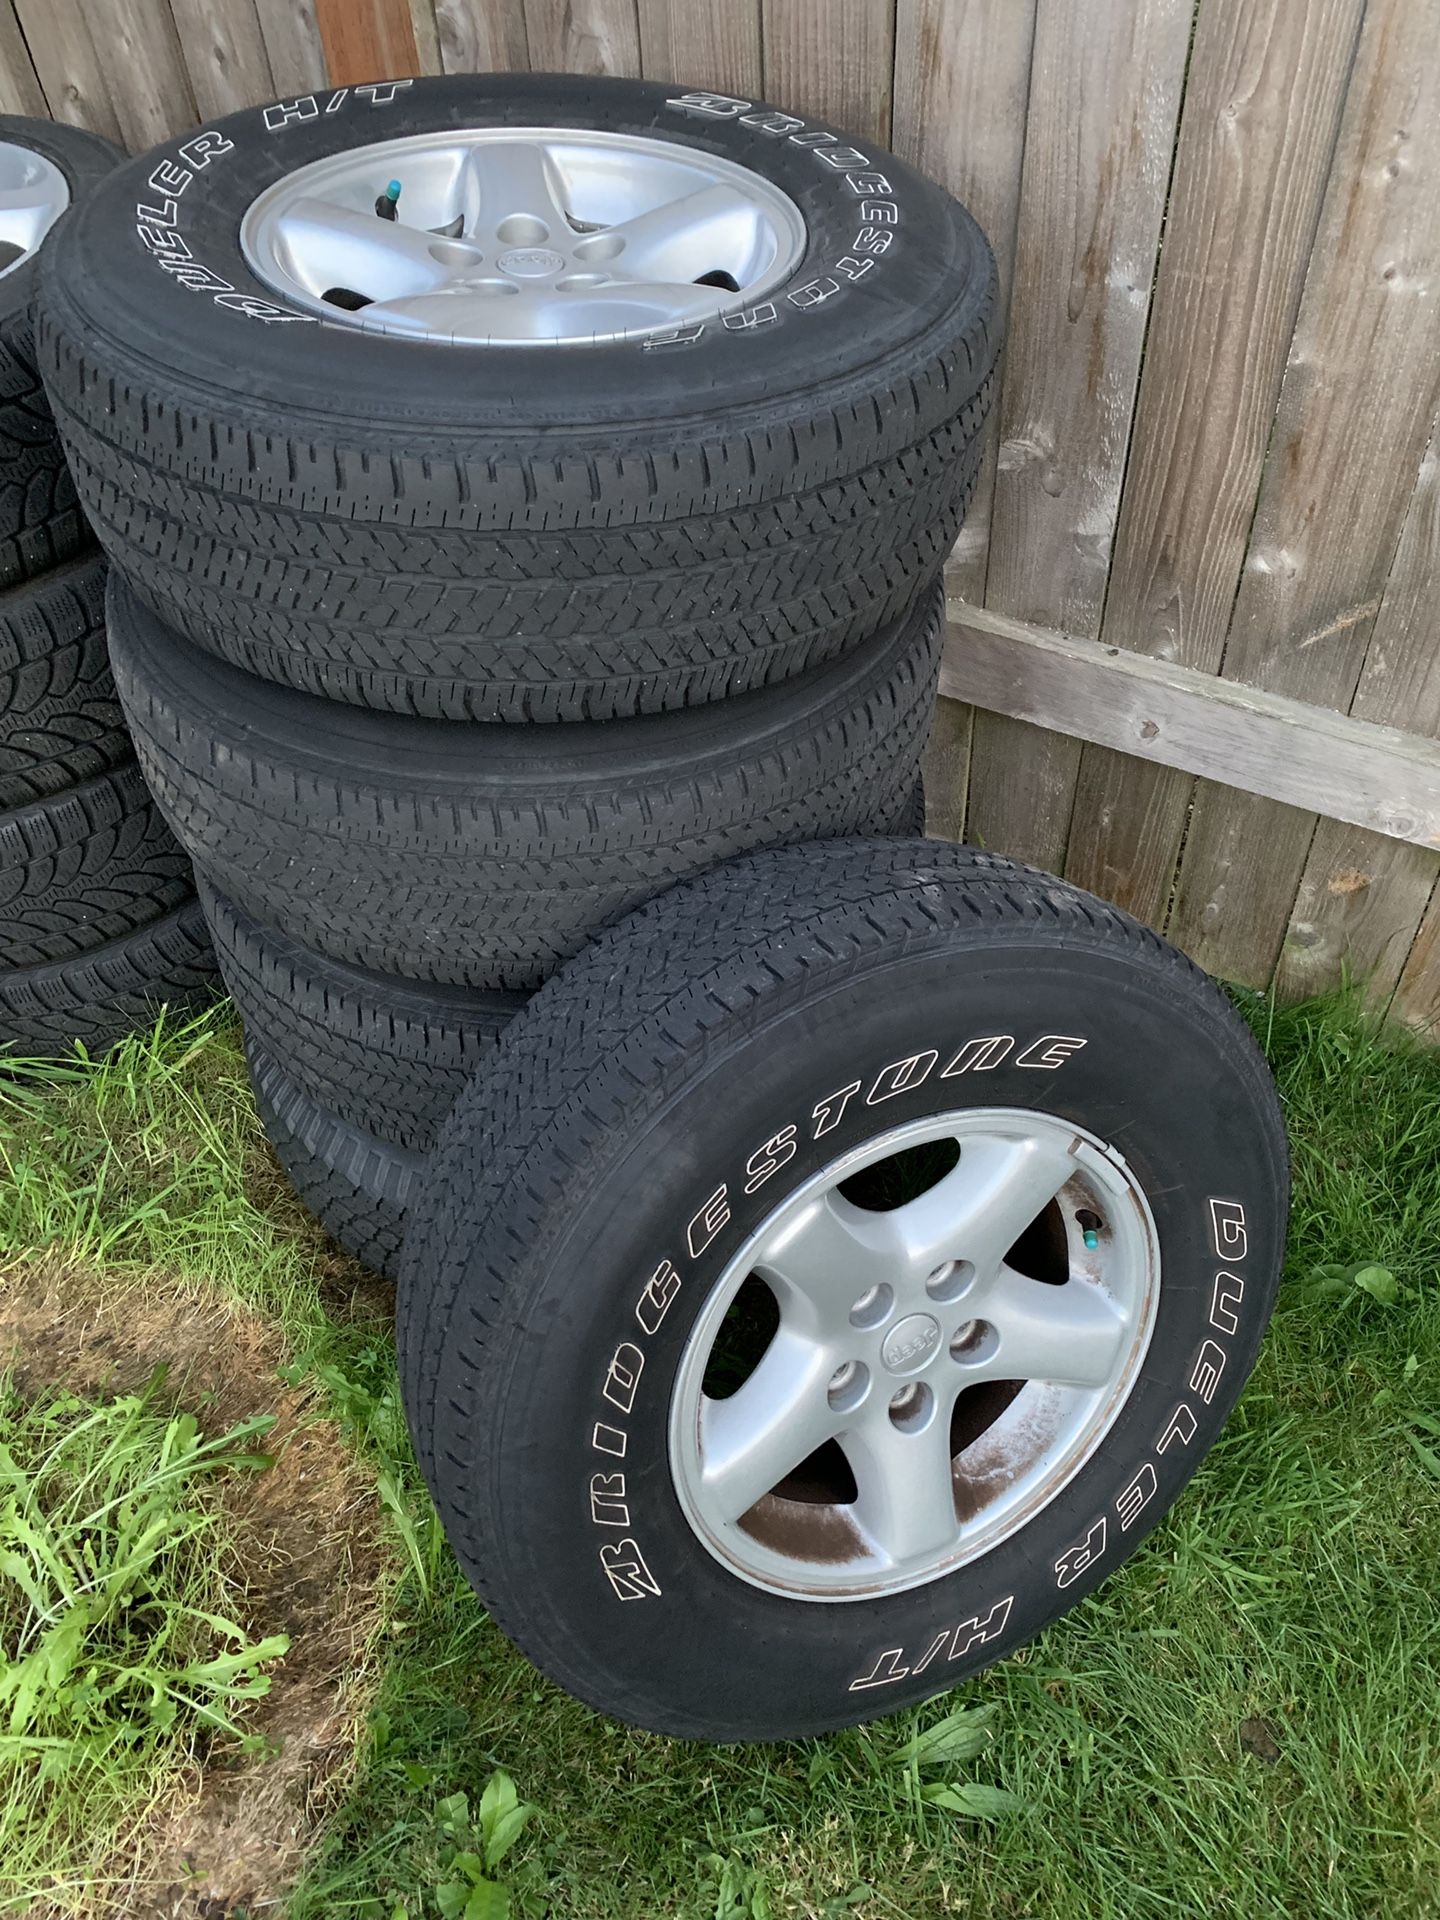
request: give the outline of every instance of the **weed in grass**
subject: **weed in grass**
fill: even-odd
[[[240,1715],[270,1684],[262,1668],[287,1650],[283,1635],[253,1640],[231,1617],[235,1588],[225,1527],[208,1487],[215,1476],[269,1465],[250,1445],[271,1423],[252,1418],[216,1439],[202,1439],[192,1416],[160,1411],[152,1388],[95,1406],[65,1393],[23,1399],[8,1379],[0,1384],[0,1911],[17,1910],[44,1889],[56,1901],[87,1896],[89,1878],[200,1738],[242,1739]]]

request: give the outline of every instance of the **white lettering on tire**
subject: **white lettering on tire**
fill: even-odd
[[[1157,1491],[1158,1481],[1153,1464],[1147,1460],[1115,1501],[1115,1506],[1122,1531],[1128,1531]]]
[[[622,1413],[628,1416],[633,1409],[635,1397],[646,1360],[643,1351],[632,1342],[623,1342],[616,1349],[610,1362],[603,1391],[604,1397]]]
[[[687,1231],[687,1241],[691,1258],[698,1258],[731,1218],[727,1186],[722,1182],[691,1219]]]
[[[922,1084],[938,1061],[938,1052],[932,1048],[892,1062],[877,1074],[866,1097],[866,1104],[873,1106],[904,1093],[912,1091]]]
[[[681,1285],[680,1277],[670,1260],[664,1259],[646,1285],[635,1307],[635,1317],[644,1332],[651,1335],[657,1332]]]
[[[989,1643],[1003,1634],[1013,1608],[1015,1595],[1008,1595],[994,1603],[985,1615],[971,1615],[954,1626],[942,1629],[931,1641],[925,1652],[911,1665],[902,1664],[904,1648],[892,1648],[880,1654],[869,1671],[850,1682],[848,1691],[857,1692],[895,1683],[908,1675],[920,1673],[938,1657],[941,1649],[948,1646],[945,1658],[947,1662],[962,1658],[976,1647]]]
[[[1054,1071],[1088,1043],[1083,1037],[1051,1034],[1037,1039],[1017,1057],[1014,1064],[1018,1067]]]
[[[626,1601],[660,1596],[661,1588],[651,1572],[637,1543],[629,1537],[619,1542],[602,1545],[599,1550],[600,1563],[617,1598]]]
[[[1216,1257],[1225,1260],[1241,1261],[1247,1256],[1248,1238],[1244,1208],[1240,1203],[1232,1200],[1212,1199],[1209,1204],[1212,1244]]]
[[[942,1071],[941,1078],[956,1077],[970,1071],[981,1072],[993,1070],[1003,1062],[1013,1049],[1015,1041],[1012,1035],[995,1035],[973,1039],[965,1043]]]
[[[1057,1588],[1064,1589],[1070,1585],[1103,1555],[1107,1541],[1107,1519],[1102,1513],[1093,1524],[1082,1541],[1067,1549],[1054,1563]]]
[[[592,1523],[599,1526],[630,1527],[630,1515],[626,1497],[626,1483],[623,1471],[606,1474],[593,1474],[590,1481],[590,1502]]]
[[[145,250],[163,272],[190,291],[210,294],[213,305],[265,324],[320,324],[320,316],[300,311],[238,286],[232,279],[196,258],[179,228],[182,198],[198,173],[234,152],[235,142],[217,128],[203,128],[179,141],[174,157],[160,156],[146,182],[161,204],[154,206],[142,202],[136,206],[136,234]],[[271,134],[318,117],[322,110],[318,96],[312,94],[271,103],[260,110],[262,127]],[[389,104],[414,82],[406,78],[333,90],[322,111],[336,112],[348,97],[377,108]]]

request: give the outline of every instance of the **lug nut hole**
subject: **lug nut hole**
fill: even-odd
[[[944,1262],[930,1274],[926,1282],[926,1290],[931,1299],[942,1303],[958,1299],[975,1279],[975,1269],[972,1263],[963,1260]]]
[[[827,1391],[828,1402],[832,1410],[838,1413],[848,1413],[856,1409],[867,1396],[870,1384],[869,1369],[862,1363],[848,1360],[838,1368],[832,1376]]]
[[[889,1317],[894,1307],[894,1292],[890,1285],[882,1282],[872,1287],[854,1303],[850,1311],[849,1318],[851,1325],[863,1331],[881,1326]]]
[[[926,1428],[935,1412],[935,1397],[930,1387],[922,1382],[913,1382],[895,1392],[890,1401],[888,1411],[891,1422],[897,1430],[907,1433],[918,1433]]]
[[[513,214],[503,219],[496,228],[497,237],[506,247],[533,247],[543,245],[549,238],[549,226],[543,221],[527,214]]]
[[[973,1319],[963,1323],[956,1331],[951,1341],[949,1350],[953,1359],[963,1364],[972,1365],[989,1358],[998,1344],[998,1337],[993,1326],[984,1320]]]

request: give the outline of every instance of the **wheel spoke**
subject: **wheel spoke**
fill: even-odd
[[[541,222],[552,236],[571,233],[566,207],[567,189],[562,174],[546,147],[538,141],[516,140],[490,142],[473,150],[469,161],[479,196],[481,231],[502,246],[543,244],[543,236],[531,238],[518,233],[508,238],[497,232],[507,220],[524,217]]]
[[[730,260],[744,260],[755,244],[757,229],[756,210],[729,184],[717,183],[673,199],[606,230],[608,241],[622,240],[624,249],[613,258],[612,271],[629,279],[673,284],[690,282]]]
[[[701,1401],[700,1440],[704,1489],[726,1521],[735,1521],[834,1432],[838,1422],[828,1403],[825,1390],[837,1363],[824,1347],[781,1327],[753,1372],[731,1397]]]
[[[24,251],[32,250],[55,217],[56,209],[53,195],[48,195],[38,182],[0,193],[0,240]]]
[[[879,1216],[864,1213],[836,1193],[821,1194],[758,1250],[752,1262],[753,1270],[767,1280],[780,1298],[783,1312],[832,1337],[843,1333],[853,1304],[885,1279],[891,1265],[887,1250],[874,1244],[873,1223]]]
[[[856,1479],[857,1493],[853,1517],[886,1556],[897,1565],[946,1551],[958,1530],[949,1440],[950,1404],[937,1404],[927,1425],[916,1433],[901,1430],[892,1422],[883,1396],[866,1405],[865,1416],[839,1437]]]
[[[372,301],[390,303],[443,288],[455,274],[455,267],[434,257],[435,236],[397,220],[391,221],[314,197],[294,201],[275,216],[276,246],[289,256],[294,272],[322,293],[335,286],[370,295]]]
[[[993,1286],[967,1305],[966,1311],[980,1313],[995,1329],[999,1339],[993,1357],[975,1372],[996,1379],[1040,1380],[1087,1387],[1101,1387],[1114,1371],[1131,1328],[1125,1316],[1104,1290],[1087,1280],[1073,1278],[1061,1286],[1045,1285],[1004,1266]]]
[[[960,1161],[952,1171],[913,1201],[876,1217],[892,1245],[894,1257],[913,1273],[923,1273],[950,1259],[965,1259],[982,1272],[994,1272],[1013,1244],[1076,1171],[1069,1152],[1041,1139],[995,1137],[965,1143]]]

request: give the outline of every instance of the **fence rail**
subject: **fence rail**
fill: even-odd
[[[140,148],[187,124],[269,97],[386,76],[490,67],[637,74],[763,97],[889,143],[968,202],[994,241],[1011,316],[998,416],[971,516],[950,564],[951,632],[930,776],[932,829],[980,840],[1063,871],[1163,928],[1215,972],[1296,993],[1331,984],[1348,968],[1413,1024],[1440,1017],[1440,0],[0,0],[0,111],[52,114]]]

